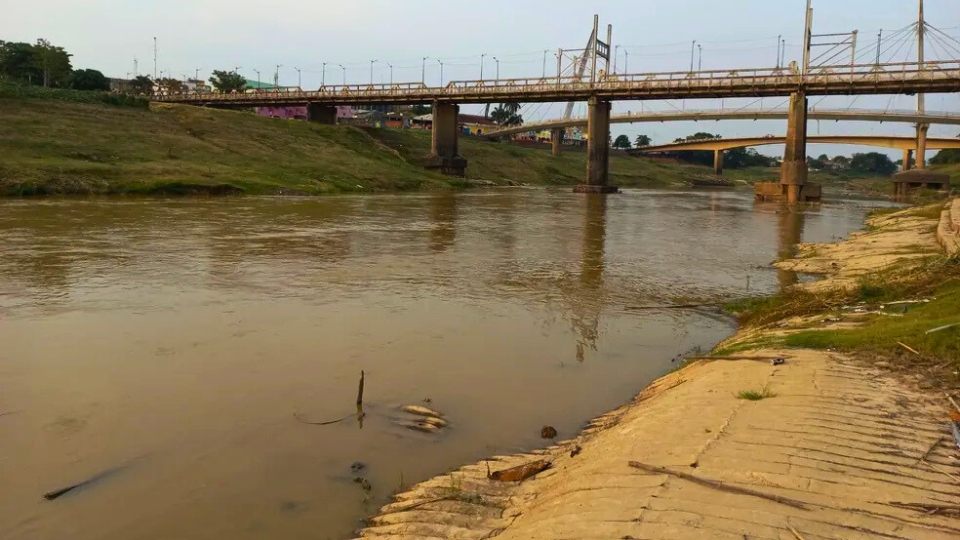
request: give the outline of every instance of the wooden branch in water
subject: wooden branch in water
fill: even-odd
[[[898,341],[897,344],[909,351],[919,356],[920,354],[918,351],[903,343]]]
[[[933,443],[923,455],[919,458],[915,464],[915,466],[924,461],[928,458],[940,443],[945,439],[945,436],[941,436]]]
[[[359,386],[356,404],[359,406],[362,405],[364,388],[364,381],[365,375],[362,369],[361,376],[359,382]]]
[[[800,501],[776,495],[769,494],[749,489],[731,485],[719,481],[702,478],[678,471],[668,469],[664,467],[654,466],[635,461],[630,461],[629,466],[643,470],[655,474],[664,474],[682,479],[707,487],[723,491],[766,499],[777,503],[806,510],[806,504]]]
[[[298,412],[294,412],[293,417],[301,423],[311,425],[323,426],[335,424],[342,422],[346,420],[355,416],[354,414],[347,415],[342,418],[336,420],[321,422],[315,422],[306,420],[300,416]]]

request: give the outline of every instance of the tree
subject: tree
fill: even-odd
[[[854,154],[851,160],[850,165],[851,170],[863,173],[867,173],[887,176],[896,172],[897,168],[891,159],[885,154],[874,152],[868,153],[860,153]]]
[[[639,134],[636,139],[634,145],[638,148],[649,146],[652,144],[652,140],[648,135]]]
[[[131,81],[129,85],[132,91],[137,94],[142,94],[149,95],[153,93],[154,87],[154,82],[149,76],[139,75]]]
[[[929,160],[929,163],[933,165],[939,165],[960,163],[960,149],[944,149],[939,152]]]
[[[108,79],[100,71],[91,69],[83,69],[74,71],[70,79],[70,87],[77,90],[101,90],[106,91],[110,90],[110,84]]]
[[[432,107],[428,105],[417,104],[412,106],[411,111],[414,115],[420,116],[432,113]]]
[[[228,93],[235,91],[239,92],[244,90],[247,85],[246,79],[235,71],[227,71],[215,70],[209,80],[214,87],[221,92]]]
[[[617,137],[613,143],[612,147],[616,149],[627,149],[631,148],[631,144],[628,136],[623,134],[622,134]]]
[[[523,124],[523,117],[517,113],[520,109],[519,103],[505,103],[497,106],[490,114],[490,118],[502,126],[517,126]]]
[[[41,71],[43,78],[43,86],[47,87],[54,86],[64,86],[68,83],[72,68],[70,60],[71,55],[66,52],[62,47],[53,46],[50,42],[44,39],[39,39],[34,47],[35,65]]]
[[[42,80],[42,73],[37,66],[34,46],[28,43],[16,42],[6,42],[0,41],[0,79],[7,79],[28,84],[40,84]]]

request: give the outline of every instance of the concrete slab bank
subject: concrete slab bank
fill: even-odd
[[[945,428],[943,397],[923,394],[904,382],[831,353],[808,350],[760,350],[744,354],[752,359],[696,362],[655,382],[627,405],[594,421],[578,438],[538,452],[493,458],[431,479],[398,496],[359,533],[362,538],[393,539],[711,539],[747,540],[756,539],[960,539],[960,518],[950,509],[960,509],[960,457]],[[893,215],[871,235],[895,234],[898,241],[937,247],[930,219]],[[552,461],[551,468],[519,483],[489,481],[487,473],[543,459]],[[877,236],[859,239],[855,249],[885,250]],[[851,279],[846,273],[861,270],[854,264],[848,270],[827,264],[838,284]],[[737,398],[744,389],[768,396],[756,402]],[[786,358],[784,365],[772,365],[770,356]],[[630,465],[631,461],[645,464],[644,470]]]

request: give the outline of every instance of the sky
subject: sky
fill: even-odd
[[[435,85],[442,81],[479,79],[483,57],[483,77],[534,77],[557,72],[557,49],[583,49],[589,37],[594,13],[599,14],[604,38],[606,25],[612,23],[617,71],[634,73],[690,70],[692,41],[696,69],[770,68],[777,64],[778,36],[786,40],[785,63],[801,58],[805,0],[523,0],[285,0],[276,3],[263,0],[50,0],[28,2],[0,0],[0,40],[32,42],[41,37],[72,52],[74,68],[95,68],[112,77],[127,77],[136,73],[208,78],[213,69],[237,69],[249,79],[272,82],[279,71],[279,84],[314,89],[325,83],[366,83],[376,81],[393,81],[420,81]],[[864,63],[874,61],[879,30],[888,38],[880,45],[884,55],[899,61],[916,60],[916,43],[889,37],[917,19],[918,0],[814,0],[814,34],[858,31],[858,55]],[[786,121],[683,122],[613,126],[613,135],[646,133],[659,143],[704,130],[729,137],[783,133]],[[912,97],[811,98],[811,106],[830,108],[912,109],[917,105]],[[912,128],[905,124],[810,122],[810,134],[912,134]],[[925,0],[926,21],[954,39],[960,40],[960,0]],[[644,110],[713,109],[721,107],[719,99],[643,103]],[[522,112],[527,122],[562,116],[563,104],[525,106]],[[960,59],[960,42],[953,42],[956,51],[948,50],[942,41],[927,40],[927,59]],[[928,96],[927,109],[960,112],[960,94]],[[724,100],[723,107],[778,107],[786,100],[770,98],[762,100]],[[810,146],[813,155],[876,150],[863,148]],[[929,136],[958,136],[960,126],[932,126]],[[616,102],[613,113],[641,110],[640,102]],[[765,147],[764,153],[778,154],[778,147]],[[479,106],[465,106],[463,112],[478,112]],[[584,114],[583,104],[574,107],[574,115]],[[157,43],[157,62],[154,66],[154,36]]]

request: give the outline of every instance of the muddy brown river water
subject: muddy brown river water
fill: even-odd
[[[586,421],[624,403],[655,378],[672,369],[671,358],[700,347],[704,352],[734,329],[724,317],[689,311],[635,308],[769,292],[798,278],[767,266],[799,240],[828,241],[860,228],[871,203],[846,201],[797,212],[754,204],[748,193],[631,191],[605,199],[528,188],[481,192],[316,198],[0,200],[0,539],[334,539],[346,537],[398,488],[486,456],[541,447],[540,426],[555,425],[561,438],[573,436]],[[393,424],[399,405],[426,403],[444,413],[452,425],[437,435],[414,432]],[[293,417],[331,421],[354,412],[359,370],[366,370],[364,418],[326,426],[305,425]],[[105,473],[109,473],[53,501],[43,500],[43,494]],[[370,493],[352,480],[354,463],[362,461]]]

